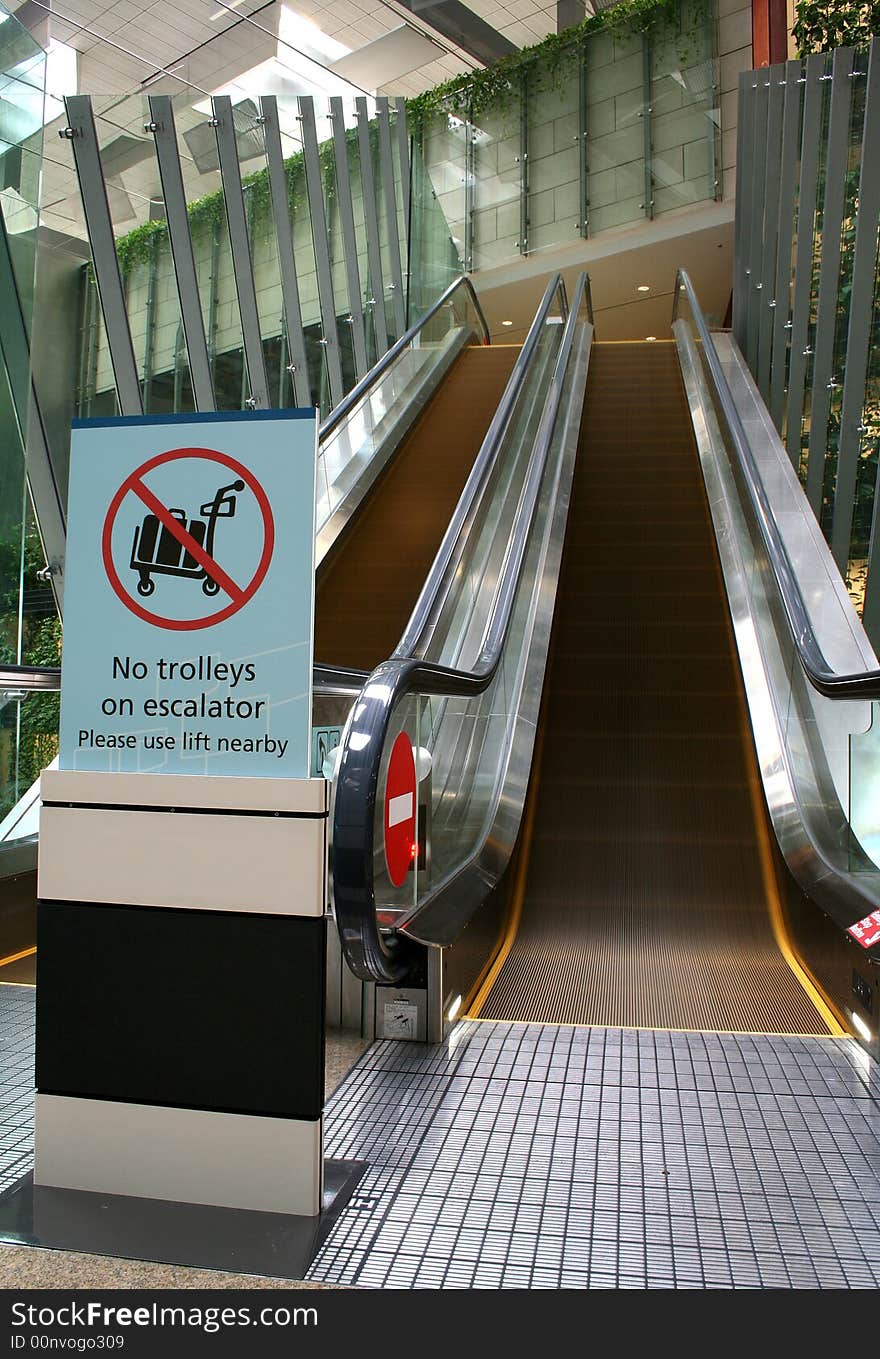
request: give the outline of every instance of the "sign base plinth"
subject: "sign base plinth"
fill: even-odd
[[[28,1174],[0,1196],[0,1242],[293,1280],[301,1281],[368,1168],[363,1162],[326,1160],[324,1164],[324,1190],[321,1214],[311,1217],[121,1196],[35,1185]]]

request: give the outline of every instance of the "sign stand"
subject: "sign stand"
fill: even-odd
[[[216,1263],[223,1223],[203,1214],[232,1214],[226,1267],[285,1270],[276,1238],[264,1264],[245,1265],[237,1248],[242,1216],[265,1219],[262,1241],[305,1222],[298,1239],[315,1245],[330,1197],[342,1202],[355,1177],[353,1166],[333,1166],[331,1195],[324,1181],[323,1138],[328,782],[310,777],[316,413],[285,411],[81,422],[73,431],[59,769],[43,773],[39,865],[35,1166],[32,1184],[16,1188],[15,1213],[31,1194],[31,1238],[57,1245],[79,1224],[76,1249],[104,1250],[101,1223],[115,1222],[121,1253],[180,1260],[175,1238],[185,1211],[193,1263]],[[129,1228],[146,1213],[156,1245],[138,1249]],[[303,1269],[299,1247],[285,1269]]]

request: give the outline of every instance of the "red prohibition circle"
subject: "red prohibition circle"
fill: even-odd
[[[411,740],[406,731],[399,733],[392,748],[386,781],[384,820],[384,834],[386,866],[391,883],[399,888],[404,882],[417,853],[416,836],[416,771]]]
[[[271,507],[266,493],[251,471],[235,459],[217,450],[193,447],[170,450],[149,459],[129,475],[112,498],[105,518],[102,535],[102,556],[109,583],[120,601],[139,618],[155,626],[176,631],[196,630],[216,625],[239,611],[253,596],[266,576],[274,549],[275,530]],[[262,515],[264,534],[263,550],[257,567],[249,583],[241,589],[240,597],[212,614],[193,619],[169,619],[145,609],[126,589],[119,577],[112,556],[111,543],[114,524],[121,504],[128,493],[136,494],[135,483],[159,465],[186,458],[199,458],[224,465],[241,478],[254,494]]]

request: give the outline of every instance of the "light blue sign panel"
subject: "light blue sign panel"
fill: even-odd
[[[71,450],[59,763],[62,769],[240,776],[309,777],[311,760],[311,696],[314,596],[314,534],[317,427],[313,409],[203,415],[101,419],[74,423]]]

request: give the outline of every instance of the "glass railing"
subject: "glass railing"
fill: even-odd
[[[559,489],[571,475],[591,325],[583,275],[569,311],[559,278],[551,281],[446,536],[396,654],[369,677],[344,735],[334,784],[332,876],[337,924],[350,967],[362,978],[393,981],[405,970],[405,937],[437,944],[452,943],[504,870],[516,837],[531,760],[555,588],[553,549],[561,544]],[[408,768],[416,788],[416,798],[401,791],[401,768],[406,788]],[[574,425],[565,416],[576,406]]]
[[[359,383],[321,426],[319,439],[316,526],[319,561],[339,527],[335,519],[364,492],[364,477],[373,480],[440,380],[465,344],[488,342],[488,328],[469,280],[460,276],[377,364],[363,382]]]
[[[518,54],[509,70],[470,73],[414,101],[414,137],[447,221],[449,236],[465,269],[478,270],[700,202],[721,197],[720,90],[714,40],[715,6],[707,0],[673,0],[650,7],[642,4],[627,14],[622,5],[614,19],[601,15]]]

